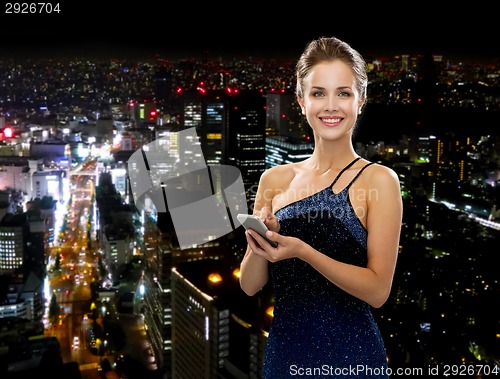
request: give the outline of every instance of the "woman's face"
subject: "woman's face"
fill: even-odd
[[[298,99],[301,108],[314,132],[315,136],[329,140],[335,140],[346,136],[350,138],[363,103],[357,90],[355,78],[349,66],[339,60],[324,62],[312,67],[311,72],[303,79],[303,98]]]

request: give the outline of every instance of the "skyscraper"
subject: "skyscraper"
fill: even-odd
[[[256,188],[261,175],[265,169],[265,151],[266,133],[265,124],[266,120],[265,107],[265,99],[259,91],[242,91],[228,99],[228,120],[226,129],[225,148],[227,158],[226,163],[233,165],[239,168],[241,172],[247,195],[247,201],[250,208],[255,200]]]
[[[180,117],[180,129],[195,128],[200,140],[201,146],[207,165],[233,165],[240,169],[247,194],[249,205],[253,202],[255,189],[261,175],[265,168],[265,99],[260,92],[247,90],[243,91],[212,91],[199,89],[181,94],[182,111]],[[216,182],[213,187],[219,187]]]
[[[269,299],[266,291],[254,298],[248,298],[240,289],[238,277],[238,265],[214,259],[205,259],[194,262],[178,264],[172,272],[172,340],[173,344],[172,365],[172,378],[179,379],[201,378],[205,379],[232,378],[246,378],[259,379],[262,366],[262,361],[269,324],[263,325],[263,320],[271,321],[263,310],[268,304]]]

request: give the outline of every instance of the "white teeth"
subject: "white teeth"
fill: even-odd
[[[329,123],[337,123],[341,121],[341,119],[339,118],[336,118],[332,119],[322,119],[324,122]]]

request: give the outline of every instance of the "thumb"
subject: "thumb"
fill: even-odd
[[[269,230],[266,233],[266,237],[275,242],[279,243],[279,240],[281,236],[277,233]]]

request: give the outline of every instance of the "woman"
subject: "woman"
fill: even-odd
[[[365,61],[357,51],[339,39],[325,37],[310,42],[299,59],[296,68],[297,83],[296,92],[298,102],[313,132],[315,145],[312,155],[303,161],[270,168],[261,175],[254,205],[254,214],[259,215],[270,230],[266,236],[279,244],[274,248],[253,230],[246,231],[248,249],[241,263],[240,284],[246,294],[253,296],[270,280],[274,290],[275,306],[264,359],[263,379],[276,379],[300,376],[315,377],[388,377],[385,347],[370,307],[382,307],[390,293],[396,264],[402,218],[402,201],[398,177],[392,169],[360,158],[353,149],[352,136],[358,118],[366,101],[367,74]]]

